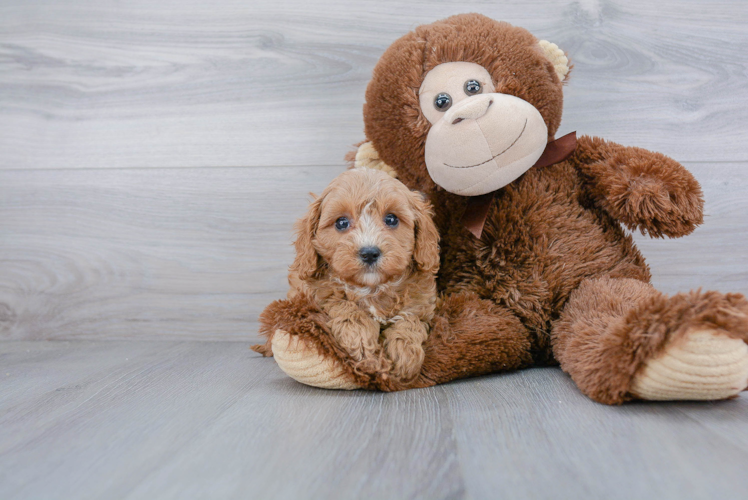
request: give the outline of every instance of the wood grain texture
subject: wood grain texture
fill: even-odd
[[[215,167],[338,164],[351,145],[363,139],[361,112],[364,90],[377,59],[392,41],[416,26],[456,13],[475,11],[528,28],[541,38],[551,39],[567,51],[575,65],[566,93],[566,113],[561,132],[577,131],[659,151],[684,161],[745,161],[746,115],[748,111],[748,30],[748,4],[743,1],[620,0],[614,1],[539,0],[410,2],[399,0],[372,0],[352,2],[337,0],[253,2],[230,0],[135,1],[39,0],[2,2],[0,14],[0,169],[167,167]]]
[[[747,480],[741,464],[746,458],[745,435],[742,429],[748,401],[744,396],[734,401],[702,404],[684,403],[638,403],[617,407],[609,407],[592,402],[580,393],[571,380],[558,369],[520,371],[500,380],[490,378],[479,381],[464,381],[449,385],[450,409],[454,419],[455,437],[460,449],[470,451],[460,456],[464,478],[472,498],[490,498],[498,491],[511,492],[506,498],[608,498],[619,499],[642,498],[673,499],[696,498],[738,498]],[[694,420],[688,414],[701,409],[701,421]]]
[[[319,192],[343,167],[291,167],[268,169],[165,169],[26,171],[0,172],[0,308],[0,334],[4,338],[163,338],[243,339],[257,334],[256,318],[266,303],[285,295],[287,267],[293,261],[291,224],[305,212],[310,190]]]
[[[392,394],[319,390],[301,385],[286,377],[272,361],[250,352],[242,342],[0,342],[0,497],[5,500],[35,498],[55,499],[313,498],[465,499],[472,498],[645,498],[674,499],[743,498],[748,481],[744,468],[748,455],[747,396],[716,403],[633,404],[610,408],[587,400],[558,368],[534,369]]]
[[[287,266],[292,262],[292,224],[305,212],[310,190],[319,192],[343,167],[310,167],[171,169],[129,169],[0,171],[0,339],[248,339],[256,337],[258,313],[271,301],[285,296]],[[688,166],[702,183],[706,194],[706,223],[692,235],[678,240],[652,240],[637,235],[638,242],[653,270],[655,286],[669,293],[700,287],[748,293],[748,197],[747,164],[692,164]]]

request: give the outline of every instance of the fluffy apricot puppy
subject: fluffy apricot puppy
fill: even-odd
[[[327,314],[330,333],[340,346],[354,361],[354,368],[367,372],[387,372],[394,378],[401,381],[413,379],[420,371],[424,358],[423,344],[427,338],[436,303],[436,274],[439,262],[438,233],[431,219],[431,208],[421,195],[408,189],[405,185],[381,171],[365,168],[348,170],[336,178],[310,206],[306,215],[297,223],[296,256],[289,273],[289,299],[299,295],[307,296],[323,312]],[[269,352],[268,343],[260,352]]]

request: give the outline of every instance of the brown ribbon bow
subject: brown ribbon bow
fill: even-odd
[[[469,198],[465,212],[463,216],[463,224],[476,238],[480,239],[485,222],[492,202],[498,190],[487,194],[471,197]],[[577,145],[576,132],[572,132],[554,141],[548,143],[544,151],[538,160],[531,168],[540,168],[552,165],[566,160],[574,151]]]

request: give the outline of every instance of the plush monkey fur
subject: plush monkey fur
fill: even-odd
[[[262,316],[263,332],[269,336],[279,328],[303,339],[316,355],[336,358],[359,387],[388,390],[427,386],[459,378],[542,364],[559,363],[585,394],[599,402],[616,405],[638,396],[631,387],[650,361],[657,359],[696,330],[709,332],[716,339],[736,338],[748,343],[748,302],[742,295],[694,292],[668,297],[651,287],[649,268],[622,226],[656,237],[679,237],[691,233],[702,221],[703,196],[699,184],[682,165],[663,155],[582,135],[575,151],[568,160],[543,168],[534,168],[496,192],[481,239],[477,239],[460,223],[468,200],[434,184],[424,161],[424,148],[430,125],[420,109],[418,91],[427,72],[442,63],[462,61],[476,63],[489,71],[497,92],[521,98],[534,106],[545,120],[549,140],[553,140],[561,120],[563,102],[561,60],[550,61],[536,38],[526,30],[470,13],[422,26],[393,43],[376,66],[365,96],[364,119],[369,161],[387,166],[408,187],[426,192],[436,210],[435,221],[441,237],[441,265],[437,284],[442,297],[425,347],[426,357],[419,379],[403,387],[385,373],[354,374],[345,356],[331,342],[322,316],[303,303],[283,300],[267,309]]]

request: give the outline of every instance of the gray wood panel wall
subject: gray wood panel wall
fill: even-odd
[[[575,131],[663,152],[685,163],[703,184],[707,198],[706,223],[689,238],[661,241],[637,238],[653,269],[655,285],[670,293],[699,287],[748,292],[748,51],[748,3],[743,1],[507,1],[503,2],[321,1],[146,1],[26,0],[0,3],[0,339],[248,339],[256,336],[256,317],[267,302],[285,294],[285,270],[291,259],[291,223],[304,212],[308,191],[319,191],[344,167],[342,157],[363,135],[361,112],[365,87],[378,57],[391,42],[415,26],[456,13],[476,11],[523,26],[566,49],[575,66],[565,93],[566,112],[560,133]]]

